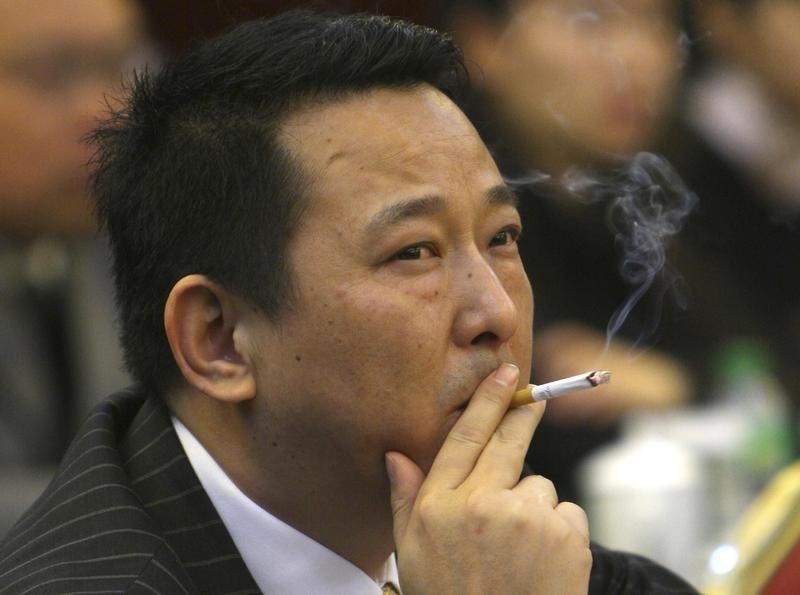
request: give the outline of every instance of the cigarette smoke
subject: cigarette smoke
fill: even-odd
[[[618,272],[630,289],[627,298],[612,315],[607,326],[606,339],[607,346],[623,326],[631,312],[659,278],[660,293],[653,296],[653,309],[638,337],[637,344],[653,335],[660,323],[664,294],[670,290],[677,306],[686,309],[685,297],[680,290],[681,276],[668,264],[666,252],[669,239],[680,231],[687,217],[697,203],[697,197],[685,185],[678,174],[665,158],[648,152],[640,152],[630,159],[608,178],[600,178],[574,168],[566,172],[561,183],[570,193],[583,200],[607,202],[606,220],[620,254]]]
[[[606,328],[606,348],[644,297],[647,296],[647,309],[637,319],[637,328],[630,328],[637,347],[655,334],[661,322],[665,301],[669,296],[677,308],[685,309],[687,305],[681,275],[667,262],[667,246],[670,239],[678,233],[697,202],[697,196],[687,188],[678,174],[665,158],[649,152],[640,152],[633,155],[604,154],[606,158],[619,164],[613,173],[599,175],[587,170],[571,168],[560,180],[560,185],[579,201],[606,203],[606,223],[613,236],[619,256],[618,271],[628,288],[627,298],[612,314]],[[588,41],[589,51],[595,59],[602,58],[607,64],[617,90],[627,89],[632,83],[629,64],[602,27],[607,22],[637,26],[633,15],[627,6],[613,0],[598,0],[577,11],[569,3],[553,10],[563,11],[568,34]],[[573,131],[569,117],[561,112],[559,97],[544,96],[542,100],[549,114],[566,136],[580,146],[584,143]],[[698,40],[682,29],[674,40],[679,55],[674,67],[679,71],[687,65],[691,48]],[[510,185],[516,187],[559,182],[542,173],[534,172],[527,176],[505,180]]]

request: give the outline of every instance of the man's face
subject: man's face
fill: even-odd
[[[467,119],[445,96],[427,85],[411,90],[378,89],[343,100],[310,107],[288,118],[281,139],[307,174],[309,206],[288,246],[297,293],[275,325],[263,320],[258,342],[257,381],[260,398],[267,397],[267,438],[294,453],[304,449],[366,475],[383,474],[383,452],[392,449],[406,453],[426,470],[447,433],[480,382],[503,361],[516,362],[526,383],[530,368],[532,312],[532,292],[516,248],[520,220],[510,194],[488,152]]]
[[[73,233],[92,229],[89,205],[86,195],[88,150],[79,139],[92,128],[104,108],[103,94],[120,82],[123,68],[139,40],[140,24],[132,3],[124,0],[0,0],[0,232],[24,235],[51,232]]]
[[[521,133],[534,140],[545,138],[554,146],[594,153],[627,153],[641,149],[653,134],[670,103],[681,60],[679,49],[675,0],[520,0],[514,3],[499,38],[494,66],[482,74],[506,117]]]

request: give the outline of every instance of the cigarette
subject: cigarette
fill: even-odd
[[[612,372],[606,371],[590,371],[585,373],[539,385],[529,385],[515,393],[510,406],[515,407],[533,402],[548,400],[570,392],[596,387],[610,382]]]

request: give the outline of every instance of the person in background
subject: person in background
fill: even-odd
[[[623,278],[625,254],[620,236],[608,228],[610,201],[617,197],[617,179],[626,183],[639,163],[633,156],[654,146],[673,104],[684,60],[679,24],[681,3],[669,0],[457,0],[449,4],[444,18],[463,48],[478,92],[470,114],[495,154],[506,178],[517,186],[521,196],[520,212],[526,227],[520,250],[527,272],[542,288],[537,294],[536,341],[533,354],[533,379],[539,383],[578,373],[593,366],[613,370],[614,381],[591,396],[578,395],[553,402],[539,431],[540,444],[529,457],[534,469],[553,478],[564,493],[577,498],[573,472],[585,455],[617,434],[617,421],[626,413],[640,408],[659,409],[674,407],[692,398],[692,379],[682,361],[657,347],[664,331],[680,312],[672,303],[673,279],[662,271],[612,336],[607,330],[612,317],[642,285]],[[693,198],[679,186],[676,199],[686,211]],[[588,183],[589,189],[606,188],[607,193],[583,193],[575,188]],[[647,177],[660,174],[641,169]]]
[[[126,361],[139,384],[102,402],[80,430],[52,484],[0,546],[0,590],[252,593],[377,593],[695,593],[684,581],[652,562],[590,544],[584,511],[559,499],[550,481],[538,475],[520,479],[526,449],[545,407],[540,402],[508,410],[512,395],[530,376],[533,294],[517,250],[520,222],[515,199],[479,136],[456,102],[467,83],[460,54],[452,39],[431,29],[386,18],[290,12],[270,20],[247,23],[194,49],[156,74],[140,76],[121,108],[92,136],[100,149],[94,183],[100,216],[110,234]]]
[[[104,108],[103,93],[118,85],[145,38],[137,6],[126,0],[0,0],[0,473],[4,487],[0,534],[8,527],[8,517],[20,512],[16,497],[27,506],[26,472],[33,466],[54,465],[62,454],[69,434],[108,385],[117,385],[123,378],[112,319],[111,289],[104,249],[96,238],[87,191],[89,150],[81,141]]]
[[[800,4],[791,0],[707,0],[693,4],[695,50],[702,58],[687,86],[680,114],[664,146],[667,154],[699,197],[698,207],[676,244],[673,256],[692,292],[693,325],[705,339],[689,356],[698,364],[697,383],[705,393],[714,383],[713,367],[708,363],[732,344],[743,339],[760,345],[771,361],[773,373],[796,416],[800,398],[800,369],[797,364],[800,347],[800,279],[793,268],[800,258],[800,35]],[[792,452],[800,452],[796,436]]]

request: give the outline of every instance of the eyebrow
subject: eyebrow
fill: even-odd
[[[435,195],[428,195],[420,197],[401,201],[388,206],[371,217],[367,227],[369,231],[375,231],[381,228],[389,227],[397,225],[408,219],[414,218],[437,213],[445,210],[445,202],[442,197]]]
[[[397,225],[408,219],[434,214],[444,211],[446,207],[445,200],[439,195],[427,195],[420,197],[404,200],[388,206],[372,216],[367,226],[368,231],[373,232],[383,228]],[[509,205],[515,208],[518,206],[518,198],[515,192],[506,184],[499,184],[486,191],[485,195],[488,205]]]
[[[509,185],[502,183],[504,184],[499,184],[489,189],[486,194],[489,203],[493,205],[509,205],[517,209],[519,205],[519,199],[517,194]]]

